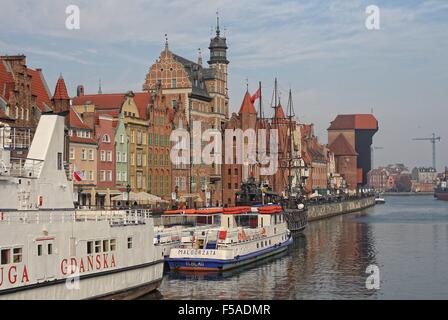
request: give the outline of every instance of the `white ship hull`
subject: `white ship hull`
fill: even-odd
[[[67,176],[63,161],[64,149],[64,117],[45,113],[40,120],[27,159],[13,159],[9,156],[14,147],[14,131],[7,127],[0,125],[0,163],[3,169],[0,173],[0,299],[91,299],[114,298],[134,298],[156,289],[162,280],[163,272],[163,259],[162,248],[154,246],[154,227],[153,220],[147,212],[131,210],[113,211],[74,211],[72,195],[72,182]]]

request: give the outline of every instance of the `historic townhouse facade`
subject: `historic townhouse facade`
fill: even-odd
[[[125,125],[124,120],[124,115],[120,113],[115,122],[115,129],[116,127],[115,136],[115,153],[116,151],[115,161],[116,165],[115,170],[115,174],[116,188],[122,191],[126,190],[129,183],[128,176],[128,172],[129,166],[128,161],[129,141],[129,137],[127,134]]]
[[[69,160],[71,169],[74,173],[74,199],[80,206],[96,206],[97,169],[97,150],[98,146],[94,135],[94,131],[92,128],[85,124],[79,113],[72,109],[70,111],[70,121],[69,138],[70,142],[69,151]]]
[[[97,158],[97,175],[96,198],[96,202],[97,206],[104,207],[111,207],[111,198],[116,195],[120,194],[119,190],[115,190],[116,182],[116,163],[115,140],[115,126],[116,122],[111,115],[105,114],[96,114],[95,137],[98,145]]]
[[[166,96],[162,95],[160,91],[153,91],[151,100],[150,111],[148,135],[149,154],[148,161],[149,170],[148,179],[148,187],[149,193],[159,196],[168,200],[171,198],[172,186],[172,175],[171,171],[172,165],[170,158],[170,152],[171,148],[170,137],[173,127],[173,119],[174,107],[171,105],[172,101],[167,101]],[[175,101],[181,101],[181,96]]]
[[[125,93],[84,95],[82,90],[78,90],[79,96],[74,99],[72,103],[74,109],[78,111],[84,119],[95,119],[95,114],[107,114],[115,118],[122,116],[122,119],[128,139],[128,149],[125,156],[128,164],[126,179],[132,191],[139,192],[148,192],[147,182],[148,178],[148,143],[149,113],[150,93],[146,92],[141,92],[135,93],[131,91]],[[125,163],[122,158],[121,163]],[[114,153],[114,157],[116,154],[116,149]],[[116,177],[116,171],[113,175]]]
[[[143,86],[144,90],[151,92],[161,90],[166,100],[174,109],[181,102],[188,122],[188,129],[196,121],[200,123],[202,132],[208,129],[221,130],[228,119],[229,104],[228,89],[228,67],[226,38],[221,36],[218,21],[215,37],[211,39],[209,47],[210,53],[210,58],[208,62],[209,68],[203,67],[202,57],[200,53],[196,63],[170,52],[167,41],[159,58],[150,68]],[[196,199],[200,204],[221,203],[222,185],[222,166],[217,164],[211,165],[206,165],[202,163],[196,163],[191,168],[191,176],[188,185],[190,195],[197,194]]]

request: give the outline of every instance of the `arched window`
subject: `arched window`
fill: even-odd
[[[110,143],[110,136],[108,134],[104,134],[102,140],[104,143]]]

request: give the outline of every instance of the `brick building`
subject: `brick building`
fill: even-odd
[[[25,157],[34,132],[37,126],[40,116],[44,112],[48,112],[54,110],[54,102],[58,103],[58,108],[67,107],[67,101],[65,97],[58,102],[51,99],[51,94],[45,80],[41,69],[33,69],[28,67],[26,63],[26,58],[23,54],[13,56],[0,56],[0,111],[4,118],[12,119],[11,126],[14,128],[20,128],[16,137],[18,142],[15,149],[12,154],[13,157]]]
[[[203,66],[201,52],[196,63],[170,51],[167,40],[164,49],[154,64],[150,67],[143,86],[144,90],[152,92],[160,89],[166,101],[171,104],[172,108],[177,108],[181,102],[189,127],[196,121],[201,123],[202,132],[208,129],[221,130],[228,119],[229,109],[228,84],[228,67],[226,38],[220,35],[219,20],[217,20],[216,36],[209,41],[210,57],[207,68]],[[220,164],[208,165],[202,163],[191,166],[191,174],[188,185],[190,195],[196,194],[202,204],[209,203],[211,195],[215,194],[213,202],[222,202],[221,196],[222,192],[222,181],[221,176],[222,168]]]
[[[332,121],[328,131],[328,144],[335,154],[336,161],[344,172],[346,176],[348,189],[356,189],[358,185],[366,185],[368,181],[366,176],[371,169],[371,147],[373,135],[378,131],[378,123],[375,117],[371,114],[352,114],[348,115],[339,115]],[[336,154],[337,148],[341,148],[342,155]]]

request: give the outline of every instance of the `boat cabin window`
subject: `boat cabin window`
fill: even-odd
[[[1,252],[1,265],[9,264],[10,262],[10,249],[2,249]]]
[[[22,261],[22,248],[14,248],[13,251],[13,263],[21,263]]]
[[[115,251],[116,249],[116,239],[111,239],[110,242],[110,251]]]
[[[109,250],[109,240],[103,240],[103,252],[108,252]]]
[[[53,244],[49,243],[51,244],[48,244],[48,248],[47,246],[48,251],[48,255],[52,255],[53,251]]]
[[[95,240],[95,253],[100,253],[101,251],[101,240],[97,240],[96,242]]]
[[[60,152],[58,152],[57,155],[57,168],[58,170],[62,170],[62,161],[63,161],[62,157],[62,153]]]
[[[43,252],[42,251],[42,246],[40,243],[37,247],[37,254],[38,256],[42,256]]]
[[[88,241],[87,244],[87,254],[92,254],[93,252],[93,241]]]
[[[242,215],[237,217],[237,225],[243,227],[256,228],[258,224],[258,217],[255,215]]]
[[[133,243],[132,239],[133,241],[132,237],[128,237],[127,241],[128,245],[128,249],[132,249],[133,245]]]

